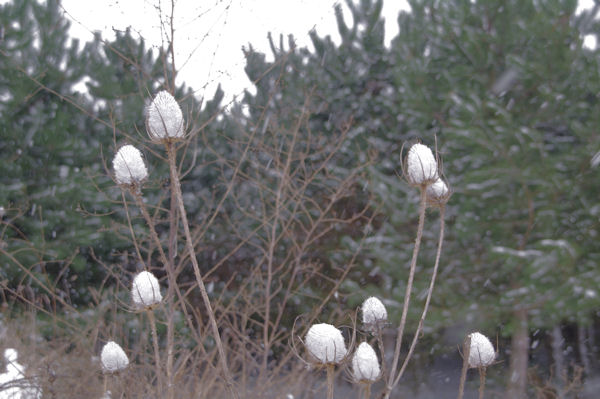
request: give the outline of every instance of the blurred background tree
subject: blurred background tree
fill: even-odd
[[[26,0],[0,5],[0,19],[3,35],[0,45],[1,54],[0,101],[0,153],[3,160],[0,164],[0,204],[3,208],[1,269],[0,276],[17,291],[26,287],[34,287],[30,295],[42,294],[33,280],[38,279],[69,303],[84,304],[91,300],[89,286],[99,285],[107,272],[99,263],[117,262],[128,265],[127,254],[131,249],[129,232],[119,230],[119,224],[124,222],[123,215],[113,209],[121,194],[110,178],[110,162],[117,147],[126,142],[139,142],[144,125],[145,98],[171,81],[170,69],[164,67],[165,54],[146,49],[143,39],[133,37],[130,31],[117,32],[114,41],[105,41],[98,33],[94,40],[81,47],[78,39],[71,39],[68,34],[69,24],[55,0],[43,3]],[[197,100],[182,87],[176,90],[186,110],[199,109]],[[151,183],[150,195],[160,195],[160,181]],[[23,266],[31,272],[24,273]]]
[[[310,123],[315,131],[331,132],[338,123],[346,121],[351,125],[345,156],[360,158],[375,150],[378,159],[365,186],[379,197],[375,205],[382,216],[363,265],[344,285],[347,295],[366,285],[369,292],[384,297],[390,307],[398,309],[403,297],[416,217],[417,194],[399,181],[401,144],[419,139],[432,146],[436,144],[444,162],[442,167],[455,193],[448,206],[448,229],[443,258],[444,265],[434,296],[432,314],[426,325],[427,331],[459,326],[454,342],[470,330],[483,330],[511,338],[508,398],[525,397],[530,331],[560,331],[561,323],[574,322],[584,328],[598,307],[598,235],[597,198],[597,152],[600,147],[598,101],[598,50],[583,48],[583,33],[597,32],[598,24],[593,19],[598,7],[575,16],[576,1],[515,2],[410,1],[411,10],[398,16],[399,32],[388,49],[384,45],[381,1],[347,2],[353,21],[345,22],[340,6],[336,8],[341,44],[311,32],[314,49],[296,49],[291,37],[287,49],[272,42],[272,64],[250,49],[247,70],[251,79],[258,79],[263,71],[271,71],[257,83],[257,96],[247,96],[245,102],[264,101],[272,90],[278,90],[279,118],[299,107],[308,89],[316,99]],[[430,221],[417,279],[416,298],[424,298],[433,260],[436,230]],[[413,330],[421,310],[414,306]],[[356,305],[364,295],[347,299]]]

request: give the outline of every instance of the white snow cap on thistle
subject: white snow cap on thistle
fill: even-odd
[[[113,160],[113,167],[117,183],[125,185],[137,185],[147,178],[148,172],[143,160],[142,153],[135,147],[131,145],[123,145],[117,152]]]
[[[123,350],[118,344],[113,341],[108,341],[104,346],[101,352],[101,358],[102,368],[104,372],[117,372],[124,369],[128,366],[129,362],[128,358]]]
[[[345,343],[341,331],[332,325],[325,323],[317,324],[311,326],[305,338],[305,345],[310,354],[321,364],[325,364],[332,363],[336,364],[341,362],[347,354]]]
[[[445,204],[449,198],[450,194],[448,187],[444,181],[439,177],[434,183],[428,186],[426,190],[427,198],[428,202],[435,204]]]
[[[154,141],[160,142],[164,140],[184,138],[185,130],[183,115],[180,106],[171,94],[164,90],[157,93],[150,105],[147,108],[147,128],[150,139]]]
[[[380,365],[376,354],[373,348],[367,342],[362,342],[358,347],[354,354],[352,361],[352,370],[355,381],[360,382],[373,383],[380,377]]]
[[[133,302],[139,309],[149,309],[160,303],[162,299],[159,283],[156,277],[150,272],[146,271],[142,271],[133,280],[131,292]]]
[[[363,303],[361,308],[362,316],[362,322],[365,327],[369,330],[377,330],[378,327],[382,327],[387,320],[387,312],[385,307],[379,299],[375,297],[368,297]]]
[[[493,345],[487,337],[477,331],[469,335],[471,340],[469,358],[469,367],[473,368],[486,367],[492,364],[496,355]]]
[[[437,162],[430,148],[425,145],[417,143],[410,148],[407,158],[407,177],[410,183],[418,186],[432,184],[438,177],[438,171]]]

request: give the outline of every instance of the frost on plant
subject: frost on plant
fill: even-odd
[[[448,188],[445,182],[439,177],[434,183],[427,187],[427,194],[428,198],[435,200],[440,200],[447,196],[449,192]]]
[[[160,303],[162,299],[159,283],[156,277],[151,273],[147,271],[142,271],[133,280],[131,292],[133,303],[139,308],[150,308]]]
[[[336,364],[341,362],[346,355],[347,352],[344,340],[340,330],[332,325],[325,323],[317,324],[311,326],[306,336],[305,343],[306,347],[309,352],[319,363],[324,364],[332,363]]]
[[[352,359],[352,370],[355,381],[360,382],[366,382],[371,383],[376,381],[380,375],[380,365],[376,354],[373,348],[367,342],[362,342],[358,347]]]
[[[471,343],[469,357],[469,367],[473,368],[486,367],[492,364],[496,356],[494,348],[492,344],[488,338],[479,332],[470,334]]]
[[[361,308],[362,318],[362,323],[368,330],[372,330],[382,326],[387,320],[387,312],[385,307],[379,299],[375,297],[368,297],[363,303]]]
[[[183,115],[180,106],[171,94],[163,90],[158,93],[147,108],[147,129],[151,140],[160,141],[164,139],[176,139],[183,138],[184,134],[184,124]]]
[[[119,149],[113,160],[113,167],[117,183],[127,185],[136,185],[146,179],[148,175],[147,169],[144,163],[141,152],[135,147],[131,145],[125,145]]]
[[[101,358],[102,368],[104,372],[116,372],[126,368],[128,366],[129,362],[128,358],[123,350],[118,344],[113,341],[108,341],[104,346],[101,352]]]
[[[430,184],[438,178],[437,162],[431,150],[426,145],[416,143],[410,149],[407,158],[407,176],[410,183],[416,185]]]
[[[426,190],[427,202],[431,205],[436,206],[434,205],[441,206],[447,202],[451,194],[446,183],[439,177],[434,183],[428,186]]]

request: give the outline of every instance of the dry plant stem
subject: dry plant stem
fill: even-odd
[[[421,192],[419,208],[418,227],[411,262],[402,312],[400,323],[397,332],[396,343],[393,360],[384,393],[384,398],[389,399],[391,392],[397,383],[395,375],[399,360],[403,335],[409,306],[417,259],[420,248],[424,224],[426,205],[426,187],[420,187]]]
[[[413,353],[422,330],[432,295],[439,266],[439,260],[440,260],[443,243],[445,227],[445,205],[440,205],[440,226],[436,256],[435,262],[428,293],[422,314],[416,331],[405,359],[393,385],[398,384],[406,368]]]
[[[144,265],[144,261],[140,251],[139,248],[135,235],[134,230],[132,226],[130,214],[125,196],[125,192],[122,190],[121,192],[127,220],[129,229],[132,236],[132,241],[134,245],[135,250],[139,260]],[[137,189],[131,191],[135,193]],[[137,195],[139,194],[135,194],[133,195]]]
[[[159,349],[157,333],[156,326],[156,322],[153,311],[150,309],[146,309],[146,313],[148,317],[151,329],[151,333],[152,337],[155,360],[156,376],[158,385],[158,389],[159,395],[162,395],[163,388],[161,366]]]
[[[167,141],[165,145],[167,153],[170,172],[171,188],[175,194],[180,216],[182,221],[186,242],[186,246],[193,268],[196,281],[200,290],[203,301],[207,311],[217,350],[219,354],[219,359],[226,383],[233,397],[237,399],[238,396],[235,390],[233,379],[229,370],[225,353],[213,309],[211,304],[204,284],[202,278],[196,256],[194,251],[193,244],[183,200],[176,162],[176,152],[173,143]]]
[[[377,341],[380,353],[381,359],[381,370],[384,381],[387,377],[387,370],[385,358],[385,349],[383,339],[383,329],[381,326],[377,326]]]
[[[463,347],[463,364],[461,374],[459,389],[458,395],[457,399],[463,399],[464,393],[464,388],[467,374],[469,357],[470,355],[471,339],[468,335],[464,342]]]
[[[175,290],[179,294],[175,289],[176,281],[173,263],[168,260],[165,254],[151,218],[143,201],[141,193],[137,192],[133,192],[137,205],[141,212],[149,229],[151,237],[159,252],[160,258],[167,272],[168,279],[167,304],[167,360],[166,364],[167,380],[167,399],[173,399],[174,395],[173,370],[174,348],[174,319],[175,307],[173,294]]]
[[[370,399],[371,393],[371,385],[370,383],[366,383],[364,389],[364,399]]]
[[[177,73],[177,70],[175,62],[175,52],[174,47],[175,47],[174,43],[175,39],[174,34],[175,36],[174,18],[175,4],[175,0],[171,0],[171,10],[169,23],[171,36],[170,41],[170,52],[171,58],[172,76],[172,80],[171,85],[174,92],[176,88],[175,81]]]
[[[172,293],[171,287],[172,287],[171,281],[173,281],[171,269],[168,264],[163,250],[155,230],[151,219],[144,204],[140,190],[137,188],[129,190],[136,201],[138,207],[144,218],[154,242],[156,244],[169,277],[169,298]],[[147,311],[150,322],[153,340],[153,345],[155,357],[156,376],[158,385],[158,389],[162,396],[163,384],[157,334],[156,329],[156,322],[152,310]],[[167,349],[172,366],[173,330],[174,326],[173,317],[172,301],[169,302],[169,310],[167,313],[167,328],[168,332]],[[140,261],[143,262],[137,243],[131,222],[128,208],[124,193],[122,192],[123,199],[130,231]],[[169,367],[169,361],[167,367],[167,378],[169,389],[172,385],[172,367]],[[169,395],[167,399],[172,399],[173,395]]]
[[[486,374],[486,367],[479,367],[480,382],[479,391],[479,399],[483,399],[484,397],[485,384]]]
[[[326,364],[327,372],[327,399],[333,399],[334,397],[334,391],[335,369],[335,365],[331,363]]]

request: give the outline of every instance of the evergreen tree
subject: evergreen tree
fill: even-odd
[[[88,282],[98,274],[87,266],[87,248],[100,241],[109,247],[114,242],[109,235],[100,232],[102,225],[101,218],[93,214],[105,207],[96,198],[97,192],[89,183],[89,176],[104,172],[97,156],[90,154],[101,142],[110,143],[110,136],[106,139],[90,132],[89,116],[81,110],[91,109],[92,102],[85,96],[75,91],[75,86],[86,76],[87,58],[76,39],[68,39],[69,25],[60,12],[57,0],[43,4],[27,0],[2,5],[0,15],[3,31],[0,88],[2,93],[0,127],[2,134],[0,150],[3,160],[0,164],[0,203],[6,209],[3,221],[3,241],[9,245],[2,250],[13,255],[24,268],[31,268],[32,274],[26,280],[36,277],[54,289],[61,297],[68,298],[79,293],[74,291],[72,282],[79,279],[75,286]],[[24,271],[3,255],[0,274],[11,282],[17,288]],[[48,274],[61,277],[55,281],[46,281]]]
[[[444,171],[455,192],[448,206],[448,232],[442,258],[443,265],[427,329],[463,324],[466,330],[491,329],[512,338],[511,362],[509,395],[523,398],[529,331],[534,328],[549,329],[563,321],[585,322],[598,302],[596,287],[600,276],[594,267],[600,255],[594,242],[598,227],[594,214],[599,190],[592,183],[597,171],[589,165],[600,144],[598,136],[598,51],[583,49],[581,32],[595,32],[589,13],[575,16],[576,1],[410,2],[411,11],[399,14],[399,33],[388,50],[384,45],[380,0],[348,2],[354,22],[349,27],[337,7],[338,27],[342,40],[339,45],[312,32],[313,50],[272,45],[273,63],[249,49],[247,70],[251,80],[257,80],[257,95],[245,98],[253,112],[252,104],[263,104],[276,92],[277,116],[284,119],[298,110],[310,94],[313,112],[310,122],[313,130],[333,134],[336,126],[346,121],[351,124],[348,144],[343,148],[346,159],[363,157],[375,149],[378,162],[372,170],[369,187],[379,198],[382,216],[365,269],[345,286],[350,291],[366,284],[377,294],[401,303],[413,240],[411,227],[416,224],[416,194],[399,181],[401,144],[419,138],[432,147],[436,141],[443,159]],[[419,262],[416,293],[426,292],[435,246],[435,228],[430,220]],[[421,310],[416,300],[411,320],[415,323]]]
[[[126,142],[140,144],[145,136],[145,103],[160,89],[167,88],[172,80],[171,69],[163,53],[146,49],[144,41],[133,36],[130,31],[117,32],[114,41],[106,41],[99,34],[82,48],[77,39],[70,39],[68,34],[69,24],[60,11],[59,2],[52,0],[42,4],[35,1],[26,0],[4,4],[0,9],[0,19],[3,29],[1,75],[0,127],[2,134],[0,149],[3,161],[0,165],[0,203],[4,208],[2,239],[5,244],[2,249],[0,275],[12,290],[31,285],[37,291],[37,281],[41,282],[62,298],[80,303],[89,301],[89,287],[99,283],[104,273],[98,261],[110,265],[113,261],[135,270],[135,261],[127,261],[131,235],[119,225],[126,222],[122,212],[113,210],[120,197],[120,191],[111,179],[110,161],[119,146]],[[178,87],[175,91],[189,117],[202,121],[209,119],[206,115],[191,112],[200,108],[190,89]],[[161,162],[155,164],[156,171],[147,191],[151,201],[161,195],[161,179],[168,174]],[[214,112],[222,97],[221,96],[204,107],[207,112]]]

